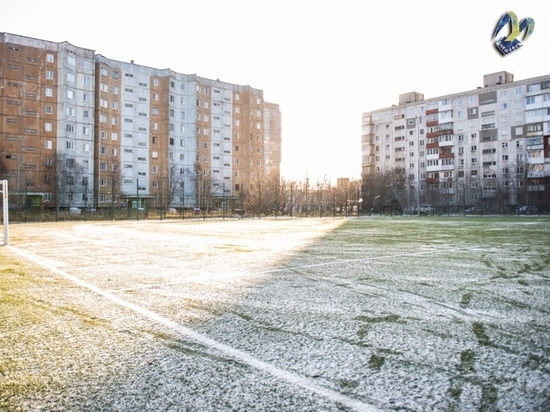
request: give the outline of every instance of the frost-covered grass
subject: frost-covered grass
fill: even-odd
[[[544,411],[550,408],[550,219],[525,217],[377,218],[218,221],[83,223],[12,225],[11,247],[0,249],[0,410],[156,410],[223,411],[228,410],[305,411],[367,410],[462,411]]]

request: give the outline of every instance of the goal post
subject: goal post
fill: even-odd
[[[3,179],[0,183],[0,189],[2,196],[2,213],[3,235],[3,244],[8,246],[9,242],[9,214],[8,191],[8,181]]]

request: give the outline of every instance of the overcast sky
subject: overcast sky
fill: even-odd
[[[0,0],[0,31],[57,42],[67,41],[79,47],[89,48],[109,58],[189,74],[262,89],[266,101],[280,104],[283,136],[282,173],[285,178],[298,179],[308,176],[314,181],[325,176],[334,180],[338,177],[359,178],[361,158],[360,146],[362,112],[397,105],[399,94],[411,91],[423,92],[426,99],[482,86],[483,75],[502,70],[510,71],[518,80],[550,73],[549,61],[550,33],[550,4],[545,1],[524,1],[465,0],[456,2],[419,0],[413,1],[322,0],[312,1],[288,0],[159,0],[151,1],[95,0],[90,2],[57,0]],[[530,17],[535,20],[535,30],[520,49],[504,57],[494,47],[493,32],[500,17],[511,9],[521,18]],[[510,30],[506,27],[500,34],[505,35]]]

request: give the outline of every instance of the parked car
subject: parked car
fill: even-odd
[[[479,207],[469,207],[471,208],[467,208],[465,211],[466,214],[480,214],[482,213],[482,209]]]
[[[518,214],[538,214],[538,208],[535,206],[522,206],[518,208],[517,207],[516,212]]]
[[[416,206],[414,206],[410,205],[412,206],[407,206],[404,208],[403,209],[403,214],[408,215],[417,215],[417,210],[418,210]]]
[[[423,204],[424,205],[420,205],[419,211],[420,209],[420,214],[428,215],[429,214],[434,214],[436,213],[436,209],[433,207],[429,205]]]
[[[76,207],[70,207],[69,210],[69,214],[74,215],[80,215],[81,213],[81,209]]]

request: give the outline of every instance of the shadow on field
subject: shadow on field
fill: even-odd
[[[550,239],[550,221],[533,219],[461,218],[419,220],[414,218],[352,219],[294,254],[259,284],[213,319],[197,327],[200,332],[286,370],[294,371],[327,387],[383,409],[428,410],[515,410],[519,409],[542,410],[550,405],[549,312],[545,303],[550,297],[550,259],[546,252]]]

